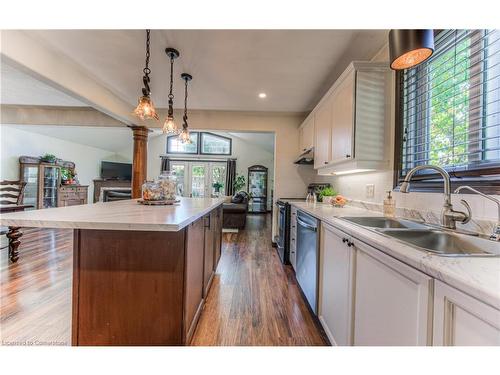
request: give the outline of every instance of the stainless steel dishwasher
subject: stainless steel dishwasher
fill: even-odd
[[[315,218],[298,210],[297,217],[297,235],[296,258],[296,277],[301,289],[307,300],[313,312],[317,315],[318,272],[318,267],[319,245],[318,232],[319,221]]]

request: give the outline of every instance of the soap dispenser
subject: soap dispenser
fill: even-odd
[[[383,204],[383,213],[385,217],[395,217],[395,211],[396,207],[395,200],[392,196],[392,192],[391,191],[387,191],[387,197],[384,199]]]

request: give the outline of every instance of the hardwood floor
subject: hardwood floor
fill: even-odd
[[[192,341],[192,345],[325,345],[324,335],[315,323],[301,296],[290,266],[283,267],[270,241],[271,219],[270,215],[249,215],[246,230],[235,233],[224,233],[222,256],[206,303]],[[5,345],[71,345],[72,230],[24,229],[20,251],[20,260],[15,264],[9,264],[7,257],[7,249],[3,249],[0,254],[0,344]]]
[[[218,266],[214,280],[192,341],[192,345],[326,345],[322,331],[317,327],[299,291],[291,266],[283,266],[275,249],[271,247],[271,215],[248,215],[246,229],[237,233],[224,233],[222,256]]]
[[[20,260],[13,264],[8,262],[8,249],[2,249],[0,256],[0,345],[70,345],[71,319],[72,265],[72,230],[56,230],[22,229],[24,235],[21,239],[20,254]]]

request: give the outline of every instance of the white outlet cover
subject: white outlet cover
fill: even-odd
[[[374,198],[374,188],[375,188],[374,184],[367,184],[366,187],[366,198]]]

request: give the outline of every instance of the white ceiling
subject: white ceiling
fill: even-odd
[[[0,93],[0,104],[29,105],[52,106],[86,106],[88,105],[52,87],[9,65],[2,61],[0,71],[1,77],[0,84],[1,88]]]
[[[180,51],[181,56],[175,63],[175,108],[183,107],[183,88],[180,73],[187,72],[193,75],[189,95],[189,107],[193,109],[302,112],[310,110],[351,60],[369,59],[386,43],[388,30],[153,30],[151,45],[151,84],[153,99],[158,107],[166,107],[169,73],[169,62],[164,52],[164,47],[174,47]],[[133,106],[141,93],[145,35],[144,30],[45,30],[28,32],[42,42],[47,42],[60,53],[70,57],[110,90]],[[261,92],[267,93],[267,99],[261,99],[256,96]]]

